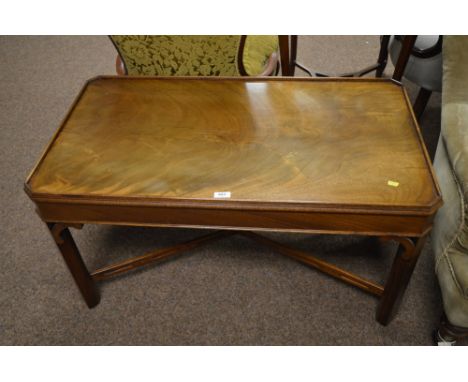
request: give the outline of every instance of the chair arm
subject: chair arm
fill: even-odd
[[[128,74],[126,72],[125,66],[119,54],[117,54],[116,61],[116,69],[117,75],[124,75]]]
[[[273,52],[270,56],[264,69],[263,72],[258,75],[259,76],[270,76],[274,74],[278,66],[278,59],[279,57],[277,52]]]

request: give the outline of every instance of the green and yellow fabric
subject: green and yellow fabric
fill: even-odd
[[[110,36],[125,66],[128,75],[181,76],[236,76],[245,74],[253,76],[261,74],[271,54],[278,50],[278,36],[246,36],[244,42],[241,36],[231,35],[220,36],[186,35],[181,36],[169,35],[141,36],[129,35]],[[237,62],[240,48],[242,63]]]

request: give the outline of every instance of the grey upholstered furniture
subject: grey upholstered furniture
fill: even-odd
[[[434,224],[432,244],[436,255],[436,271],[442,294],[445,315],[442,319],[438,334],[438,342],[453,342],[458,338],[468,335],[468,36],[444,36],[443,55],[442,115],[441,133],[434,164],[444,200],[444,206],[438,211]]]

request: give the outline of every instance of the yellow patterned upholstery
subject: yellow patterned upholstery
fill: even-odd
[[[242,58],[244,67],[248,75],[253,76],[258,75],[263,72],[267,60],[273,52],[277,52],[279,48],[278,43],[278,36],[250,35],[252,36],[247,36]]]
[[[237,76],[241,74],[237,60],[241,40],[241,36],[230,35],[226,36],[172,36],[168,35],[148,36],[140,36],[128,35],[126,36],[111,36],[111,39],[116,47],[129,75],[198,76]],[[247,36],[242,57],[242,63],[247,75],[258,75],[263,72],[264,67],[272,53],[278,50],[278,36]]]

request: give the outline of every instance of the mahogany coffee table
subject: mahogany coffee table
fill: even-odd
[[[93,308],[100,300],[96,282],[232,234],[241,234],[379,297],[377,320],[384,325],[388,323],[408,283],[437,209],[442,203],[439,189],[405,90],[397,81],[377,79],[225,78],[161,78],[108,76],[91,79],[82,91],[25,184],[26,191],[35,204],[41,218],[47,225],[88,306]],[[84,224],[99,224],[140,226],[188,227],[220,230],[188,242],[89,272],[67,227],[79,228]],[[397,241],[400,245],[385,285],[380,285],[251,231],[273,231],[374,236]]]

